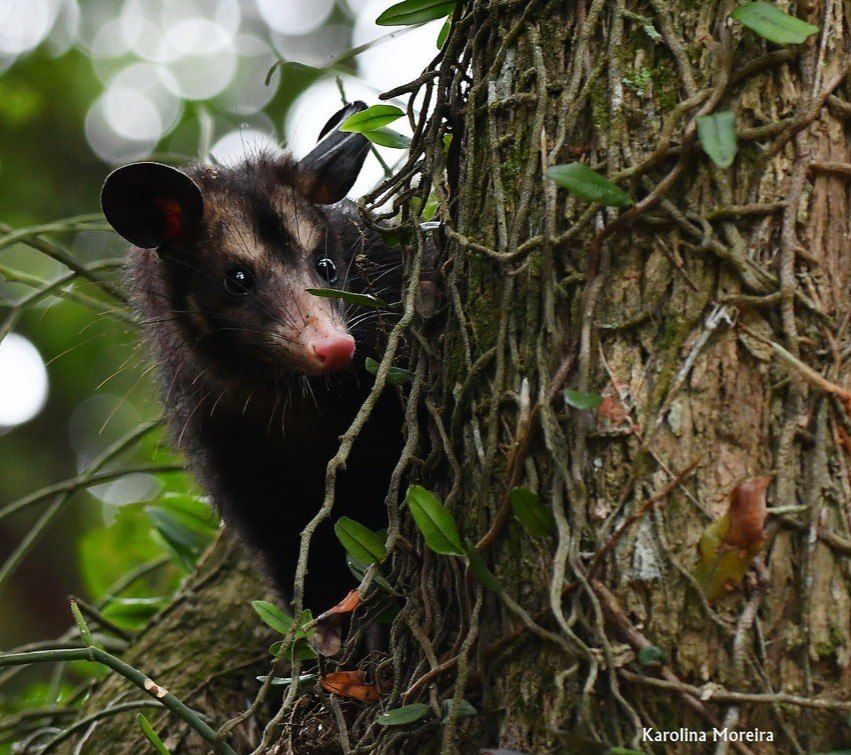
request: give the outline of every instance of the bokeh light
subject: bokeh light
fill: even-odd
[[[48,377],[44,361],[35,346],[27,338],[15,333],[9,333],[0,344],[0,430],[8,429],[24,423],[34,418],[41,410],[46,402],[48,394]]]
[[[163,484],[155,475],[140,473],[124,476],[112,482],[95,486],[91,486],[88,490],[106,505],[103,510],[107,525],[113,519],[116,512],[115,508],[133,503],[152,500],[163,490]]]
[[[352,47],[375,43],[355,58],[358,75],[344,77],[348,96],[375,103],[378,93],[416,77],[436,52],[435,42],[442,20],[416,28],[392,29],[377,26],[374,21],[394,0],[336,0],[325,0],[71,0],[0,0],[0,70],[45,41],[56,55],[74,44],[89,56],[94,70],[104,90],[90,105],[84,128],[92,152],[110,165],[149,157],[179,125],[187,102],[209,103],[216,115],[253,116],[271,104],[279,90],[305,78],[286,67],[275,68],[268,86],[264,79],[276,61],[293,62],[319,68],[327,66]],[[333,83],[323,79],[299,96],[287,117],[286,136],[297,152],[305,153],[338,99]],[[354,193],[371,187],[382,175],[379,165],[368,166]],[[218,147],[232,155],[235,136],[219,140]],[[388,151],[388,160],[396,160],[398,152]]]
[[[84,471],[106,448],[140,425],[142,418],[133,403],[124,397],[102,391],[91,395],[76,406],[71,414],[68,424],[68,432],[71,444],[75,452],[77,469]]]
[[[359,55],[357,59],[359,72],[366,81],[383,91],[417,78],[428,63],[438,54],[436,41],[444,20],[433,21],[418,27],[410,27],[395,31],[376,24],[375,20],[388,6],[387,0],[371,0],[358,15],[352,34],[352,46],[356,47],[384,37],[382,41]]]
[[[251,128],[241,128],[224,134],[211,148],[211,157],[217,162],[224,165],[231,165],[251,156],[266,152],[277,153],[282,151],[278,142],[269,132]]]
[[[29,0],[25,2],[0,2],[0,54],[12,58],[33,49],[42,42],[53,26],[61,8],[61,0]]]
[[[298,35],[305,34],[319,27],[329,16],[334,4],[334,0],[311,0],[307,3],[303,0],[257,0],[257,7],[264,21],[274,30],[291,35]]]

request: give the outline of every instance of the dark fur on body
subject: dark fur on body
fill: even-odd
[[[170,433],[227,524],[238,532],[286,599],[291,595],[301,532],[324,501],[326,467],[375,380],[364,368],[365,356],[380,359],[388,315],[358,308],[348,317],[348,329],[357,344],[354,359],[348,369],[305,376],[290,348],[301,327],[321,309],[323,318],[344,323],[347,304],[304,293],[304,288],[329,288],[316,269],[316,259],[332,259],[341,278],[332,286],[396,301],[401,297],[401,259],[399,251],[387,248],[377,233],[367,227],[350,201],[321,206],[305,199],[300,168],[289,156],[260,155],[232,168],[201,168],[185,171],[204,196],[204,218],[191,232],[162,242],[156,250],[133,247],[129,260],[134,308],[146,332],[156,361]],[[340,516],[349,516],[376,530],[386,525],[385,499],[390,476],[401,450],[402,404],[397,391],[385,389],[337,479],[334,511],[312,537],[304,603],[316,613],[334,606],[354,584],[332,525]],[[256,276],[256,290],[237,302],[221,289],[223,276],[235,265],[250,266]]]

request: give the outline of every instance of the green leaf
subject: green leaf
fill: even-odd
[[[434,495],[421,486],[416,485],[409,488],[406,498],[406,502],[417,525],[423,536],[428,547],[440,554],[461,556],[466,555],[454,520]]]
[[[183,550],[197,556],[212,542],[218,528],[217,518],[207,503],[197,498],[178,494],[170,494],[160,498],[155,505],[147,506],[145,510],[159,532],[165,540],[179,551]]]
[[[129,504],[120,508],[113,523],[107,527],[93,530],[82,538],[77,549],[79,564],[89,595],[99,600],[108,595],[113,585],[120,576],[126,574],[141,564],[160,558],[166,553],[163,543],[157,536],[150,519],[139,505]],[[168,594],[174,590],[182,576],[178,569],[168,563],[166,570],[137,581],[126,591],[122,593],[131,597],[144,597],[153,593]]]
[[[148,740],[153,746],[159,755],[170,755],[170,751],[166,747],[151,725],[148,720],[143,714],[139,713],[137,716],[137,720],[143,732]]]
[[[621,207],[632,204],[632,200],[629,195],[608,179],[602,176],[582,163],[570,163],[551,167],[546,170],[546,175],[560,185],[582,199],[591,202],[598,202],[608,206]]]
[[[317,653],[304,639],[305,633],[300,629],[296,635],[298,639],[296,639],[294,647],[290,646],[291,648],[286,655],[287,659],[311,660],[317,658]],[[277,657],[280,653],[284,645],[282,640],[272,644],[269,649],[270,655]]]
[[[478,712],[476,708],[470,703],[466,699],[462,699],[458,707],[456,714],[458,718],[475,716]],[[447,723],[451,711],[453,700],[449,699],[441,701],[440,706],[442,717],[441,723]]]
[[[360,562],[380,564],[386,557],[387,553],[383,537],[356,521],[347,517],[341,517],[334,526],[335,534],[346,550]]]
[[[361,561],[353,556],[349,553],[346,554],[347,564],[352,574],[359,582],[363,580],[366,572],[371,564]],[[387,580],[383,577],[380,571],[373,576],[372,583],[391,593],[395,594],[395,592]]]
[[[582,410],[590,410],[598,407],[603,403],[603,398],[600,394],[588,393],[566,388],[564,392],[564,397],[567,404],[575,408]]]
[[[376,25],[389,26],[403,26],[417,24],[445,17],[452,13],[456,4],[456,0],[405,0],[392,6],[382,13],[376,20]]]
[[[661,648],[654,646],[650,646],[640,649],[636,656],[636,660],[643,667],[664,663],[666,659],[666,654]]]
[[[387,712],[377,718],[376,723],[383,726],[394,726],[407,724],[418,720],[424,717],[430,711],[430,707],[424,703],[414,703]]]
[[[270,683],[273,686],[287,686],[291,684],[293,680],[292,677],[280,677],[274,676]],[[319,675],[315,673],[307,673],[299,676],[297,680],[298,684],[314,681]],[[264,675],[258,676],[255,678],[262,683],[267,679],[267,676]]]
[[[387,227],[381,230],[382,239],[388,247],[398,247],[402,245],[412,243],[413,235],[409,227],[404,227],[396,225],[396,226]]]
[[[386,381],[391,385],[401,385],[409,382],[414,378],[414,373],[405,369],[391,366],[388,371]],[[365,369],[373,375],[377,374],[379,366],[379,362],[372,358],[368,357],[365,360]]]
[[[451,18],[447,18],[437,37],[436,44],[438,50],[442,49],[444,45],[450,31],[451,27]]]
[[[293,618],[285,613],[277,606],[267,601],[257,600],[251,602],[254,609],[260,617],[266,624],[280,633],[285,635],[289,633],[295,622]]]
[[[138,629],[145,625],[152,617],[167,605],[168,601],[160,596],[151,598],[120,598],[114,599],[103,609],[103,615],[118,626],[131,629]]]
[[[406,149],[410,146],[411,142],[410,138],[388,128],[379,128],[363,132],[363,135],[373,143],[390,148],[401,149]]]
[[[503,589],[501,585],[497,579],[489,569],[486,563],[481,555],[473,545],[465,545],[465,551],[469,560],[470,566],[474,574],[481,584],[494,592],[501,593]]]
[[[729,110],[697,117],[698,137],[702,147],[706,153],[715,164],[722,168],[726,168],[733,164],[737,149],[734,115]]]
[[[731,17],[767,40],[780,44],[801,44],[810,36],[818,31],[817,27],[784,12],[772,3],[754,2],[738,7],[731,13]]]
[[[375,621],[381,624],[392,624],[393,622],[401,612],[401,606],[397,603],[393,602],[384,609],[381,613],[376,616]]]
[[[334,289],[312,289],[305,289],[309,293],[315,296],[326,298],[339,299],[354,305],[378,309],[384,309],[391,308],[389,304],[378,298],[368,294],[362,294]]]
[[[293,634],[293,642],[286,645],[284,656],[289,659],[309,660],[317,657],[309,642],[308,632],[304,627],[313,620],[311,610],[304,610],[299,618],[298,627]],[[284,613],[279,607],[266,601],[251,601],[254,609],[266,624],[280,633],[286,635],[290,633],[296,623],[294,618]],[[274,656],[279,656],[285,648],[283,639],[272,644],[269,649],[269,653]]]
[[[541,504],[538,495],[526,488],[518,487],[510,491],[509,500],[513,514],[532,535],[540,537],[556,534],[557,529],[554,516],[551,510]]]
[[[742,583],[752,561],[762,549],[763,541],[758,539],[748,549],[727,543],[732,528],[731,513],[735,509],[731,506],[727,511],[709,524],[704,530],[698,542],[699,559],[692,572],[710,601],[715,601],[725,596]]]
[[[219,518],[208,502],[203,498],[183,493],[168,492],[158,497],[155,504],[171,512],[178,517],[189,527],[199,532],[215,532],[219,526]]]
[[[404,111],[395,106],[382,104],[369,107],[350,116],[339,126],[339,131],[362,133],[378,129],[404,116]]]

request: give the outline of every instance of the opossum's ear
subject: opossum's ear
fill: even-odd
[[[139,162],[116,169],[106,178],[101,194],[101,206],[108,222],[124,238],[140,248],[156,248],[164,242],[184,236],[196,227],[202,219],[204,206],[202,194],[196,183],[184,173],[172,167],[153,162]]]
[[[369,141],[360,133],[340,132],[338,126],[351,115],[365,109],[366,105],[360,100],[347,105],[332,116],[320,132],[318,145],[297,164],[297,186],[302,195],[316,204],[332,204],[344,198],[355,182],[369,150]]]

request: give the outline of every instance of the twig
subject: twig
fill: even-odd
[[[166,689],[158,685],[141,672],[115,656],[96,646],[92,645],[87,647],[63,650],[36,651],[28,653],[0,655],[0,668],[14,666],[53,662],[84,661],[98,662],[112,669],[154,698],[188,724],[207,741],[211,743],[216,743],[216,732],[200,718],[200,714],[191,709]],[[238,755],[227,743],[222,743],[222,752],[226,755]]]
[[[679,681],[674,681],[637,674],[624,669],[619,669],[618,673],[629,681],[657,688],[676,691],[682,694],[708,701],[767,704],[771,705],[784,704],[814,709],[847,712],[851,712],[851,701],[811,698],[785,693],[753,693],[729,691],[713,683],[702,688]]]

